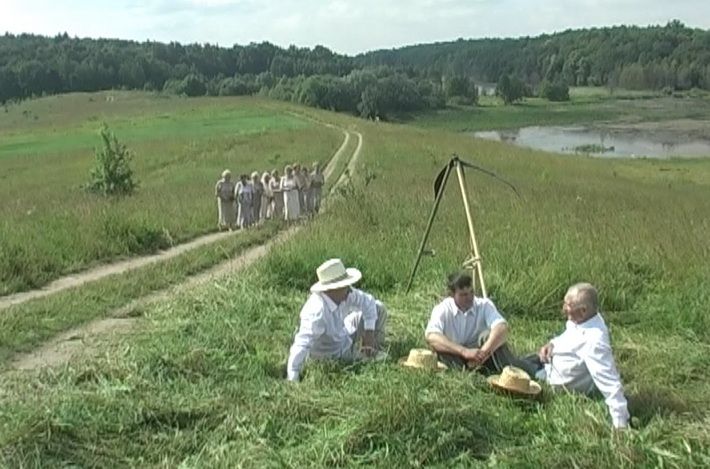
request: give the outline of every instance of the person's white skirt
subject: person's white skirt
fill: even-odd
[[[232,201],[226,201],[218,197],[218,216],[219,220],[218,222],[220,226],[230,227],[235,224],[235,212],[234,205]]]
[[[285,220],[297,220],[300,215],[300,209],[299,192],[296,188],[292,190],[288,190],[283,192],[285,212],[284,215]]]

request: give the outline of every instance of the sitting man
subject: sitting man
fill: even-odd
[[[308,356],[314,359],[336,359],[351,362],[364,358],[375,357],[384,343],[387,312],[383,304],[372,296],[351,286],[361,278],[360,270],[352,268],[346,269],[340,259],[330,259],[317,268],[318,282],[311,287],[311,294],[300,312],[300,326],[290,350],[287,367],[287,378],[291,381],[298,381],[305,361]],[[356,349],[359,338],[362,343],[360,349]]]
[[[449,296],[433,308],[425,333],[425,337],[430,346],[438,353],[439,360],[451,368],[479,369],[486,374],[500,373],[507,364],[520,367],[529,373],[534,370],[529,363],[516,359],[505,344],[508,332],[508,325],[495,306],[489,299],[475,297],[472,288],[472,277],[466,273],[456,273],[449,276],[448,281]]]
[[[537,356],[529,360],[538,368],[536,375],[538,379],[547,381],[553,388],[590,394],[598,390],[604,397],[615,428],[627,428],[629,420],[629,414],[619,374],[616,368],[612,353],[608,329],[598,310],[598,291],[589,283],[580,283],[570,287],[565,296],[562,311],[567,319],[565,331],[540,349]]]

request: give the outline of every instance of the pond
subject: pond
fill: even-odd
[[[532,126],[518,129],[485,131],[474,132],[473,135],[478,138],[505,142],[525,147],[560,153],[587,154],[602,157],[638,157],[659,158],[682,157],[710,157],[710,140],[689,137],[680,133],[618,128],[606,129],[583,127],[550,127]]]

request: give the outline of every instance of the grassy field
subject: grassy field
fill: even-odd
[[[611,95],[606,88],[572,88],[570,92],[571,100],[567,102],[553,103],[540,98],[526,98],[523,102],[510,106],[504,106],[501,98],[486,96],[480,98],[479,106],[458,106],[432,112],[401,116],[400,121],[430,128],[437,128],[455,131],[471,131],[515,128],[532,125],[607,124],[636,124],[650,121],[694,119],[710,120],[710,97],[705,92],[693,93],[672,97],[650,92],[617,90]],[[705,125],[705,130],[697,135],[710,139],[710,133]]]
[[[709,340],[710,216],[710,161],[654,161],[608,160],[548,154],[482,141],[436,129],[369,123],[330,113],[308,110],[314,116],[362,131],[365,140],[359,177],[333,201],[328,212],[250,270],[164,301],[145,309],[143,327],[134,337],[120,339],[100,358],[54,371],[0,376],[0,463],[10,467],[312,467],[365,465],[395,467],[432,465],[442,467],[707,467],[710,463],[710,352]],[[533,351],[564,327],[559,308],[566,286],[583,279],[598,286],[633,417],[633,432],[612,433],[603,401],[568,395],[546,395],[542,403],[519,402],[493,394],[480,376],[454,373],[432,375],[399,368],[395,360],[423,342],[423,330],[430,311],[443,292],[443,277],[465,259],[467,247],[463,210],[452,183],[446,196],[429,244],[438,254],[424,261],[411,294],[402,292],[432,203],[432,179],[453,152],[502,174],[519,188],[521,199],[493,179],[474,173],[467,175],[489,294],[512,325],[511,343],[519,353]],[[390,308],[389,344],[391,361],[345,367],[334,364],[310,365],[301,384],[285,383],[282,369],[299,313],[318,263],[333,255],[364,271],[362,287],[376,293]]]
[[[6,112],[0,112],[0,225],[0,295],[40,286],[63,274],[79,270],[96,263],[155,251],[216,229],[216,209],[213,195],[214,185],[223,169],[230,168],[235,174],[278,168],[282,173],[285,163],[326,161],[341,143],[342,133],[272,109],[271,103],[249,98],[219,99],[206,98],[196,99],[169,98],[146,93],[105,93],[49,97],[8,107]],[[79,187],[87,181],[93,162],[93,148],[100,144],[98,130],[102,121],[107,122],[119,139],[135,151],[134,169],[140,185],[136,194],[130,198],[110,200],[87,194]]]

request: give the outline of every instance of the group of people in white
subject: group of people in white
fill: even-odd
[[[255,171],[251,175],[241,174],[237,181],[233,181],[230,170],[224,170],[215,187],[215,194],[218,204],[218,228],[232,230],[238,228],[245,229],[268,219],[277,219],[282,218],[287,221],[292,221],[318,213],[321,205],[322,189],[325,182],[320,165],[317,161],[310,170],[301,164],[286,165],[283,177],[275,170],[261,174]]]
[[[569,287],[561,310],[566,320],[565,330],[540,348],[538,352],[525,356],[515,356],[506,344],[509,328],[507,322],[490,299],[474,296],[472,278],[469,274],[456,272],[447,281],[448,296],[433,308],[423,336],[430,349],[412,349],[408,357],[400,359],[400,364],[434,371],[449,369],[476,370],[488,375],[488,382],[497,389],[518,395],[535,397],[542,389],[537,381],[547,382],[552,389],[587,394],[600,393],[605,399],[614,428],[623,429],[629,425],[629,412],[620,377],[613,358],[609,332],[600,312],[597,290],[589,283],[579,283]],[[353,287],[362,276],[359,270],[345,267],[340,259],[331,259],[322,264],[316,271],[318,282],[311,287],[311,294],[300,312],[300,323],[290,350],[286,371],[288,380],[299,381],[306,358],[352,361],[364,359],[387,359],[384,347],[387,310],[384,304],[371,295]]]

